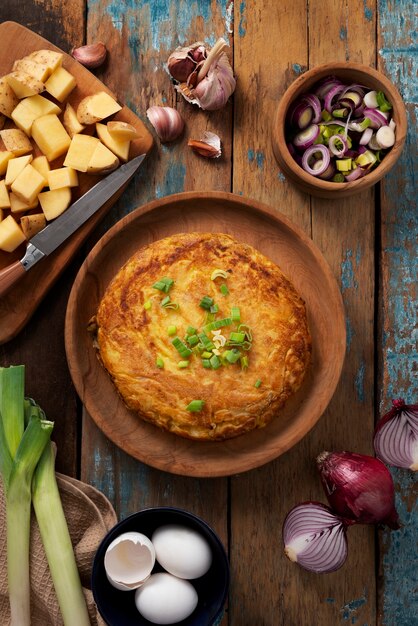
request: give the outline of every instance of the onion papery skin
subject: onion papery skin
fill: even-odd
[[[377,456],[386,463],[400,468],[409,469],[413,471],[418,471],[418,404],[407,405],[402,399],[393,400],[393,408],[381,418],[377,424],[374,436],[374,446]]]
[[[370,456],[343,451],[344,452],[322,452],[317,459],[317,465],[326,496],[334,512],[341,517],[355,522],[368,524],[379,523],[387,524],[391,529],[399,529],[399,521],[394,502],[395,493],[393,481],[390,472],[380,460]]]
[[[347,523],[332,512],[330,508],[320,502],[305,502],[294,507],[286,516],[283,526],[283,538],[285,554],[291,561],[296,562],[306,570],[318,573],[330,573],[340,568],[346,560],[348,549],[346,534]]]

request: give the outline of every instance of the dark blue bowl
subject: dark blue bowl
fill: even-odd
[[[92,574],[92,588],[94,599],[101,615],[109,626],[152,626],[151,622],[142,617],[137,610],[134,601],[135,591],[120,591],[113,587],[107,579],[104,566],[104,556],[109,545],[120,534],[131,531],[141,532],[150,538],[157,528],[167,524],[179,524],[196,530],[207,540],[211,548],[213,560],[210,569],[204,576],[190,581],[197,591],[198,597],[198,604],[194,612],[185,620],[178,622],[177,626],[213,626],[221,618],[229,587],[229,564],[225,550],[220,540],[213,530],[202,519],[191,513],[181,509],[170,507],[157,507],[139,511],[120,522],[105,536],[98,549],[94,560]],[[164,571],[157,562],[152,573]]]

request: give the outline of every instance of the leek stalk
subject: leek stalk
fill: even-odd
[[[75,559],[71,540],[61,502],[55,475],[55,457],[53,444],[49,443],[45,448],[35,472],[32,484],[32,496],[34,508],[61,612],[65,626],[90,626],[90,621]]]

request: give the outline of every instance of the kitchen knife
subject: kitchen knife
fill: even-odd
[[[0,271],[0,297],[6,294],[9,289],[32,267],[40,260],[53,252],[98,210],[124,185],[131,179],[146,156],[146,154],[138,156],[116,170],[100,181],[75,202],[62,214],[31,239],[28,243],[25,255],[19,260]]]

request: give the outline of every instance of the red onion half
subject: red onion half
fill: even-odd
[[[332,572],[340,568],[346,560],[348,550],[346,534],[346,523],[326,506],[317,502],[307,502],[296,506],[286,516],[283,526],[283,538],[285,554],[292,562],[296,562],[307,570],[319,573],[325,573]]]
[[[410,405],[405,404],[403,399],[392,400],[393,408],[383,416],[377,424],[374,437],[374,446],[377,456],[385,462],[391,465],[402,468],[406,468],[414,471],[418,471],[418,404]]]
[[[394,485],[390,472],[380,460],[370,456],[347,452],[322,452],[317,459],[318,468],[325,493],[334,512],[345,519],[367,524],[380,523],[386,524],[393,529],[399,529],[399,522],[394,503]]]

